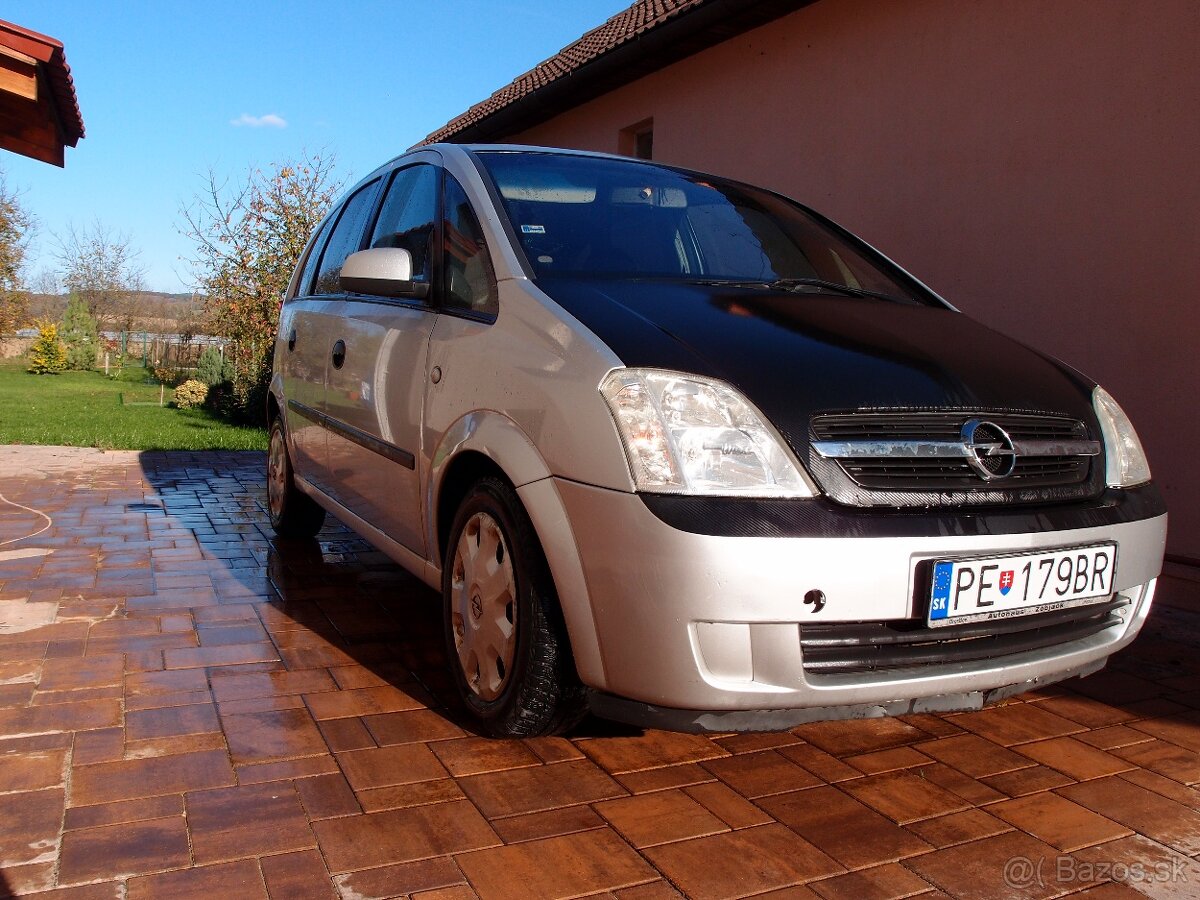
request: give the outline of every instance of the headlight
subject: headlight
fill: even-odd
[[[1097,386],[1093,394],[1093,403],[1102,431],[1106,455],[1106,481],[1109,487],[1125,488],[1131,487],[1150,481],[1151,475],[1147,459],[1134,427],[1115,399],[1101,387]]]
[[[756,409],[732,387],[722,382],[669,371],[646,369],[616,369],[608,374],[599,387],[616,421],[637,490],[653,492],[754,497],[815,497],[817,490],[793,460],[779,436]]]

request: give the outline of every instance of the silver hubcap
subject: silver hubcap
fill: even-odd
[[[272,429],[268,459],[268,467],[267,480],[269,505],[272,516],[278,518],[282,511],[286,486],[287,466],[286,451],[281,430]]]
[[[514,575],[509,550],[498,524],[488,513],[480,512],[472,516],[461,533],[454,555],[451,582],[451,621],[459,662],[468,685],[477,696],[484,700],[494,700],[500,695],[511,672],[516,642],[516,601]]]

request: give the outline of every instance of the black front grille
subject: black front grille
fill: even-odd
[[[930,628],[924,620],[910,619],[876,623],[837,623],[804,625],[800,627],[803,667],[806,673],[824,675],[886,671],[912,667],[997,659],[1001,657],[1079,640],[1123,623],[1129,601],[1117,595],[1107,602],[1027,616]]]
[[[877,460],[855,460],[840,460],[842,469],[859,485],[866,488],[884,490],[906,489],[929,490],[968,490],[984,484],[965,461],[935,459]],[[1080,483],[1086,480],[1089,470],[1089,457],[1018,458],[1012,473],[1005,478],[1003,486],[1008,488],[1054,486]]]
[[[961,495],[951,502],[967,502],[963,494],[1007,493],[1014,502],[1043,502],[1082,498],[1094,493],[1092,457],[1084,455],[1018,457],[1011,473],[997,481],[984,481],[965,459],[876,457],[812,461],[814,472],[835,499],[860,505],[877,505],[859,493],[888,492],[890,505],[908,505],[890,492],[920,492],[928,498],[921,502],[936,506],[948,501],[942,494],[953,493]],[[811,421],[811,440],[831,442],[909,441],[960,442],[964,423],[976,417],[1001,427],[1013,441],[1081,441],[1090,439],[1085,423],[1066,416],[967,409],[930,411],[871,411],[817,415]],[[1053,497],[1036,495],[1038,489],[1056,489]],[[849,482],[839,487],[839,476],[844,476]]]

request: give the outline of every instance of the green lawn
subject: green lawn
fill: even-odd
[[[160,390],[158,384],[144,384],[145,371],[139,367],[125,369],[120,379],[110,379],[97,372],[66,372],[56,375],[32,375],[25,372],[26,360],[0,360],[0,444],[25,444],[83,446],[108,449],[169,450],[265,449],[268,441],[265,429],[232,425],[204,410],[181,410],[159,404]],[[164,402],[170,402],[171,388],[165,389]]]

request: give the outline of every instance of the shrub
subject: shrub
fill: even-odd
[[[99,341],[97,321],[89,312],[85,300],[77,294],[72,293],[63,317],[60,336],[66,347],[66,367],[73,370],[92,370],[95,366]]]
[[[206,400],[208,393],[208,386],[201,381],[194,379],[190,379],[177,386],[173,392],[173,404],[180,409],[189,409],[202,405]]]
[[[56,374],[64,370],[67,365],[66,349],[58,336],[58,327],[56,323],[48,321],[38,321],[37,326],[40,333],[30,348],[29,353],[30,364],[28,370],[32,374]]]
[[[226,359],[217,347],[208,347],[201,354],[199,358],[196,378],[211,388],[226,381],[232,381],[234,376],[233,366],[230,361]]]
[[[167,365],[156,364],[152,370],[154,378],[164,385],[171,386],[179,385],[185,380],[184,375],[180,370],[174,367]]]

